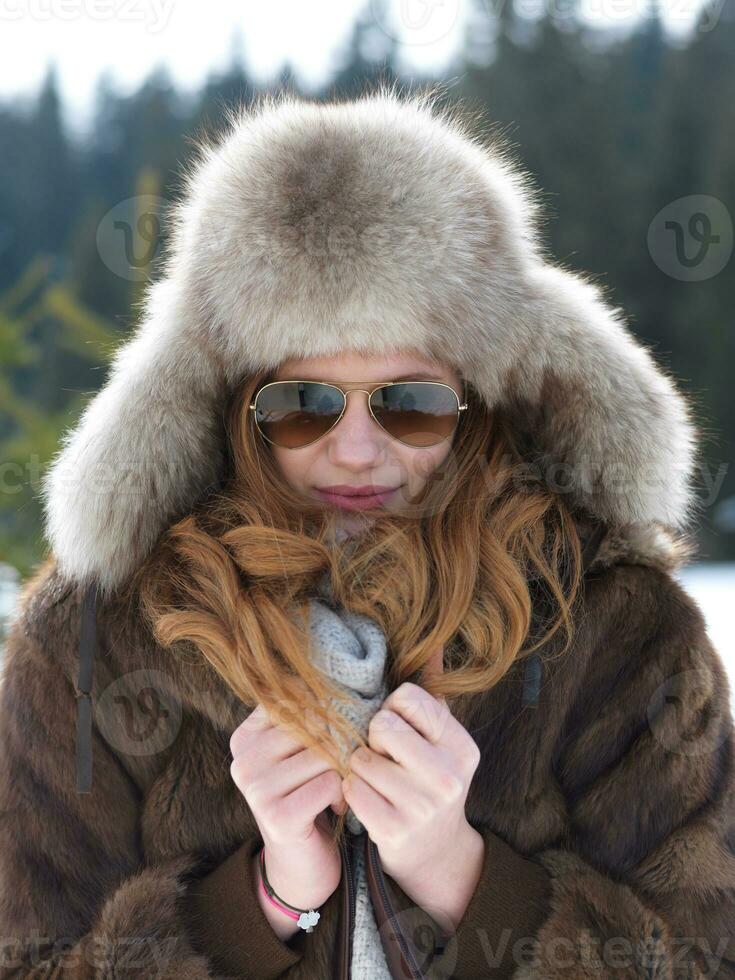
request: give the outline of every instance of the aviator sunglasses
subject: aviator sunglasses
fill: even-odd
[[[259,388],[250,406],[258,431],[270,443],[281,448],[293,449],[306,447],[325,435],[338,424],[346,408],[348,392],[339,384],[315,381],[286,380],[269,382]],[[380,384],[370,388],[350,388],[349,391],[364,391],[368,396],[368,405],[372,418],[391,437],[412,448],[432,447],[451,437],[467,404],[461,402],[454,388],[442,382],[426,381],[395,381]]]

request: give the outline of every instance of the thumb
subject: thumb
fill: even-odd
[[[424,667],[425,677],[428,678],[434,676],[441,676],[444,671],[444,647],[437,647]],[[438,696],[437,699],[443,701],[447,700],[442,696]]]

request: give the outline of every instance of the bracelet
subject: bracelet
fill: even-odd
[[[297,921],[298,927],[311,934],[320,918],[320,913],[312,908],[305,910],[293,907],[277,896],[267,879],[265,868],[264,851],[264,844],[260,851],[261,885],[263,891],[271,903],[291,918]]]

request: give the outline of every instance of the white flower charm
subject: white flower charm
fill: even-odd
[[[318,922],[320,917],[320,913],[312,909],[301,913],[297,921],[298,926],[308,932],[313,932],[313,928]]]

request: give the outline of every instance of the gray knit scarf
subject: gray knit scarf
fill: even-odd
[[[335,708],[351,721],[366,738],[370,720],[386,698],[385,671],[387,648],[386,638],[381,628],[370,618],[347,610],[335,604],[328,571],[317,584],[317,597],[309,598],[312,659],[340,688],[352,696],[348,705],[336,704]],[[386,961],[368,892],[361,847],[353,850],[355,861],[356,900],[351,973],[354,980],[391,980],[391,974]],[[351,832],[358,833],[365,828],[349,808],[344,822]],[[353,747],[338,741],[342,751],[349,755]]]
[[[317,584],[317,597],[309,598],[312,659],[351,699],[348,703],[335,702],[335,709],[352,722],[366,739],[370,720],[380,707],[387,694],[385,679],[385,670],[387,650],[386,638],[381,628],[372,619],[345,609],[335,603],[329,575],[327,572]],[[349,808],[346,817],[346,824],[353,833],[362,832],[363,825]],[[346,758],[355,746],[337,742]],[[336,739],[336,732],[330,729]]]

